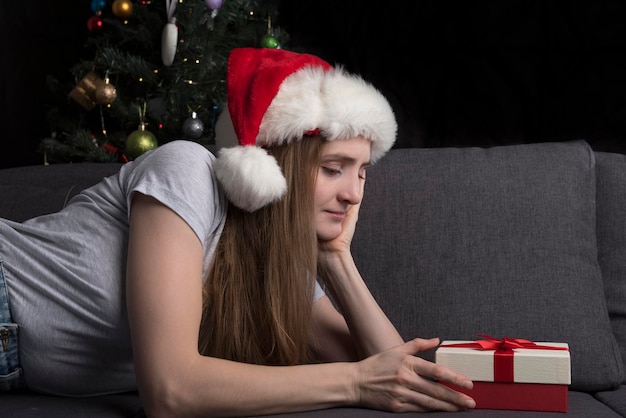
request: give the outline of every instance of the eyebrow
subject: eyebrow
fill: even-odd
[[[348,162],[354,164],[356,164],[357,160],[356,158],[349,156],[345,154],[338,153],[336,154],[331,154],[323,155],[320,160],[320,162],[325,162],[341,160],[341,161]],[[363,163],[361,167],[366,167],[371,165],[371,160],[367,160],[367,161]]]

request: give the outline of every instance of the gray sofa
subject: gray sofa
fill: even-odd
[[[569,412],[561,413],[479,410],[456,413],[433,413],[437,416],[510,417],[626,417],[626,165],[626,155],[595,152],[583,141],[573,141],[478,148],[395,149],[368,171],[365,197],[353,245],[354,257],[375,296],[406,339],[418,336],[446,339],[475,340],[478,334],[570,343],[572,380],[569,390]],[[0,216],[19,220],[61,208],[72,195],[116,170],[117,164],[72,164],[13,168],[0,171]],[[68,399],[29,393],[0,394],[0,417],[142,417],[141,403],[135,393],[89,398]],[[352,408],[337,409],[288,415],[296,417],[391,417],[395,414]],[[420,354],[433,361],[434,351]]]

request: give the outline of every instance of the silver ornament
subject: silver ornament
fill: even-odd
[[[191,138],[196,139],[202,136],[204,129],[204,125],[202,121],[198,118],[196,112],[192,112],[192,115],[184,121],[182,129],[185,136]]]

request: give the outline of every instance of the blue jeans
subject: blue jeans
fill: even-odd
[[[4,277],[4,272],[2,263],[0,260],[0,391],[12,390],[25,388],[22,369],[19,362],[18,351],[18,328],[17,324],[13,322],[9,306],[8,293]]]

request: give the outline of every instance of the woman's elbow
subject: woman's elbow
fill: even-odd
[[[156,382],[151,382],[140,387],[139,393],[144,413],[147,418],[180,418],[191,415],[191,407],[189,397],[189,392],[184,387],[184,385],[174,379],[165,379],[164,381]]]

